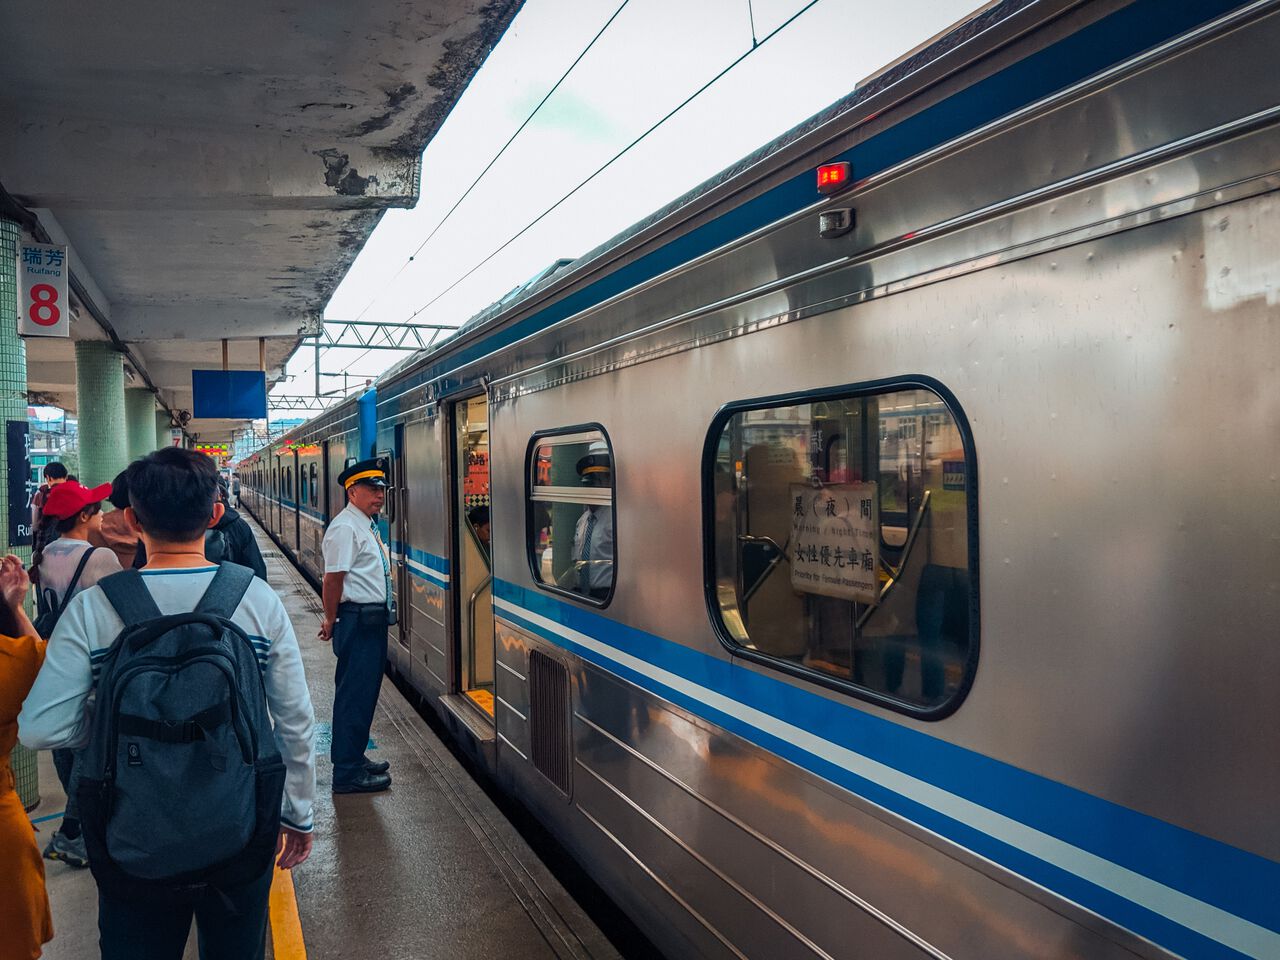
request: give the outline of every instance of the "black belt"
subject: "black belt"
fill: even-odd
[[[343,601],[339,604],[338,609],[341,613],[344,609],[350,612],[361,612],[375,610],[386,611],[387,607],[385,603],[359,603]]]

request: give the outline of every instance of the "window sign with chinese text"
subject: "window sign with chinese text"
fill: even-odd
[[[791,584],[795,591],[875,604],[879,591],[878,569],[880,540],[877,491],[875,482],[851,484],[831,484],[820,487],[792,483],[789,488],[792,511],[790,544]]]
[[[19,336],[68,337],[70,313],[68,299],[68,280],[69,270],[66,247],[24,241],[18,245],[18,332]]]

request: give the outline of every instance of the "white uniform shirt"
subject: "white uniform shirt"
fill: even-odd
[[[308,833],[312,828],[312,808],[315,791],[314,715],[295,632],[279,597],[264,581],[254,578],[231,619],[246,632],[256,652],[278,748],[287,768],[281,820],[289,827]],[[100,587],[95,586],[73,597],[49,640],[45,661],[18,717],[20,742],[33,749],[82,746],[87,742],[94,705],[92,696],[102,661],[124,625]],[[217,567],[141,570],[144,581],[162,615],[192,611],[211,582]]]
[[[596,590],[612,587],[614,551],[612,507],[608,506],[589,505],[584,507],[576,523],[572,559],[577,570],[577,581],[570,586]]]
[[[60,538],[47,545],[43,550],[39,571],[39,586],[41,590],[54,590],[60,603],[86,550],[92,546],[86,541],[66,538]],[[87,562],[78,582],[74,596],[93,586],[106,577],[122,570],[119,559],[110,548],[97,548]]]
[[[345,573],[341,601],[362,604],[384,604],[388,601],[386,574],[389,558],[381,538],[371,527],[372,519],[351,503],[333,519],[323,539],[324,573]]]

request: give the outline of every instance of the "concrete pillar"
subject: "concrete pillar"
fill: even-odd
[[[169,446],[171,444],[170,435],[170,422],[169,415],[166,411],[158,410],[155,415],[156,449]]]
[[[126,388],[125,393],[125,407],[127,426],[128,448],[128,457],[130,461],[137,459],[154,451],[156,437],[154,412],[155,408],[154,396],[151,391],[144,388]]]
[[[77,386],[78,438],[80,460],[80,481],[88,486],[109,482],[129,464],[129,449],[126,423],[123,357],[108,341],[76,341],[75,346]]]
[[[27,376],[25,343],[17,334],[17,258],[21,232],[18,223],[0,217],[0,422],[0,453],[0,464],[5,481],[0,483],[0,549],[13,552],[25,559],[30,557],[30,547],[10,547],[9,511],[8,456],[5,422],[12,420],[27,421]]]

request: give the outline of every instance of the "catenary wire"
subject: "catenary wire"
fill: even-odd
[[[622,2],[508,139],[488,162],[446,213],[387,283],[385,288],[391,285],[446,223],[479,183],[529,124],[628,5],[631,0],[622,0]],[[359,320],[375,303],[379,294],[375,294],[357,316]]]
[[[821,0],[811,0],[790,17],[759,40],[757,44],[736,58],[679,104],[622,149],[524,227],[426,303],[412,313],[407,320],[411,321],[433,305],[480,269],[559,207],[662,125],[758,49],[817,4]]]
[[[374,294],[357,315],[356,320],[362,319],[375,303],[381,294],[394,283],[425,246],[438,232],[515,140],[559,88],[631,1],[623,1],[528,115],[431,231],[380,290]],[[364,359],[370,351],[366,349],[345,365],[347,369]],[[303,374],[314,366],[314,362],[304,369]],[[341,374],[327,374],[322,371],[320,375],[336,376]]]
[[[445,296],[558,208],[656,130],[762,46],[789,26],[817,4],[821,0],[810,0],[806,4],[758,41],[753,37],[753,46],[733,60],[656,122],[644,131],[558,200],[482,260],[459,277],[425,304],[413,312],[406,322],[410,322]],[[442,220],[423,243],[415,251],[414,257],[445,221]],[[348,364],[348,369],[370,352],[366,350]],[[630,0],[625,0],[608,22],[614,20]],[[484,175],[483,172],[468,189],[468,193]],[[580,61],[586,49],[575,59],[574,66]],[[592,41],[593,44],[603,32],[603,28]],[[520,129],[527,125],[533,114],[520,127]],[[487,170],[497,158],[496,156],[485,168]],[[539,106],[546,101],[545,97]]]

